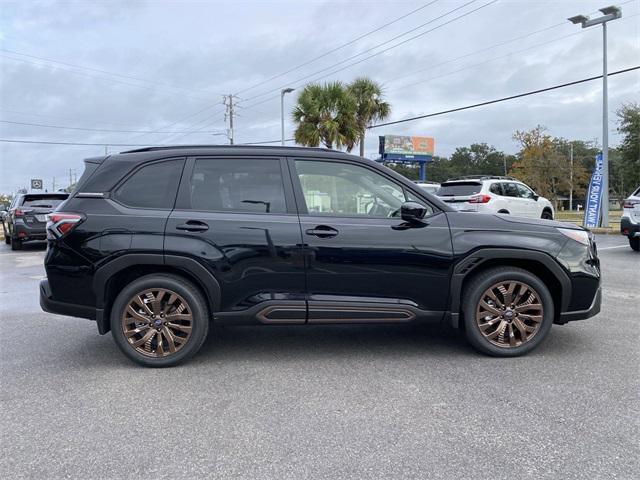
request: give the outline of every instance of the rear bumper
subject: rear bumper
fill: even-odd
[[[45,226],[41,224],[37,226],[31,226],[23,222],[16,222],[14,225],[14,235],[15,237],[27,240],[46,240],[46,230]]]
[[[556,323],[563,324],[577,320],[582,320],[590,318],[596,315],[600,312],[601,306],[601,287],[599,287],[589,308],[585,310],[564,312],[560,314],[560,321]]]
[[[640,223],[633,223],[630,218],[626,217],[621,217],[620,230],[621,228],[621,234],[630,237],[628,238],[640,237]]]
[[[63,302],[54,300],[52,296],[48,280],[45,279],[40,282],[40,305],[43,311],[50,313],[61,315],[84,318],[92,320],[96,320],[97,313],[96,309],[91,307]]]

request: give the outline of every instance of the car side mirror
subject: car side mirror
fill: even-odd
[[[532,198],[536,201],[539,199],[539,195],[534,193]]]
[[[407,201],[402,204],[400,211],[402,220],[409,222],[420,222],[425,216],[427,212],[427,208],[419,203],[411,201]]]

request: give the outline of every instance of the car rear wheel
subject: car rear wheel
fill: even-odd
[[[18,238],[13,237],[10,242],[11,246],[11,250],[15,250],[14,251],[18,250],[22,250],[22,245],[23,247],[22,240]]]
[[[465,332],[470,343],[480,352],[497,357],[512,357],[527,353],[539,345],[547,334],[553,322],[554,314],[553,300],[546,285],[537,277],[525,270],[514,267],[498,267],[478,274],[466,287],[463,296],[464,300],[463,309]]]
[[[204,297],[195,286],[181,277],[165,274],[153,274],[139,278],[124,288],[117,297],[111,313],[111,331],[117,345],[129,358],[141,365],[149,367],[168,367],[176,365],[192,356],[199,350],[207,336],[209,324],[208,309]]]
[[[633,238],[629,237],[629,243],[631,248],[635,251],[640,251],[640,237],[635,237]]]
[[[553,216],[551,212],[547,210],[544,210],[541,216],[542,219],[551,220],[553,220]]]

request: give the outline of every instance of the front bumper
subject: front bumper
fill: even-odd
[[[567,323],[571,321],[588,319],[596,315],[600,312],[601,306],[601,299],[602,295],[600,286],[597,291],[589,308],[585,310],[564,312],[560,314],[560,320],[556,323],[563,324]]]
[[[621,217],[620,230],[621,228],[621,234],[630,237],[628,238],[640,237],[640,224],[632,222],[630,218],[626,217]]]
[[[68,316],[77,317],[95,320],[97,313],[96,309],[85,305],[80,305],[57,301],[53,299],[48,280],[46,279],[40,281],[40,305],[43,311],[50,313]]]

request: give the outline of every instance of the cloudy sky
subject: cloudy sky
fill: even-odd
[[[81,174],[83,158],[104,153],[106,144],[223,143],[225,127],[221,95],[237,93],[236,143],[276,140],[280,138],[280,88],[301,86],[310,81],[351,80],[364,74],[381,83],[392,106],[392,120],[449,109],[601,74],[602,35],[600,26],[583,30],[565,21],[570,15],[595,13],[611,0],[569,0],[309,1],[106,1],[1,1],[0,6],[0,139],[8,140],[92,143],[97,146],[52,145],[33,143],[0,143],[0,192],[8,193],[27,185],[30,178],[42,178],[49,189],[55,176],[59,185],[67,185],[70,168]],[[483,141],[509,152],[517,150],[512,138],[513,131],[544,124],[553,135],[586,140],[601,139],[601,81],[592,82],[491,106],[373,130],[366,141],[367,155],[377,154],[377,134],[434,135],[437,155],[449,155],[457,147]],[[624,17],[609,24],[609,72],[640,64],[640,0],[619,1]],[[640,75],[637,71],[609,78],[611,145],[620,141],[615,132],[615,111],[623,102],[640,101]],[[295,102],[295,92],[286,97],[288,113]],[[111,146],[108,151],[122,151],[128,147]],[[287,132],[290,137],[293,128],[287,117]]]

